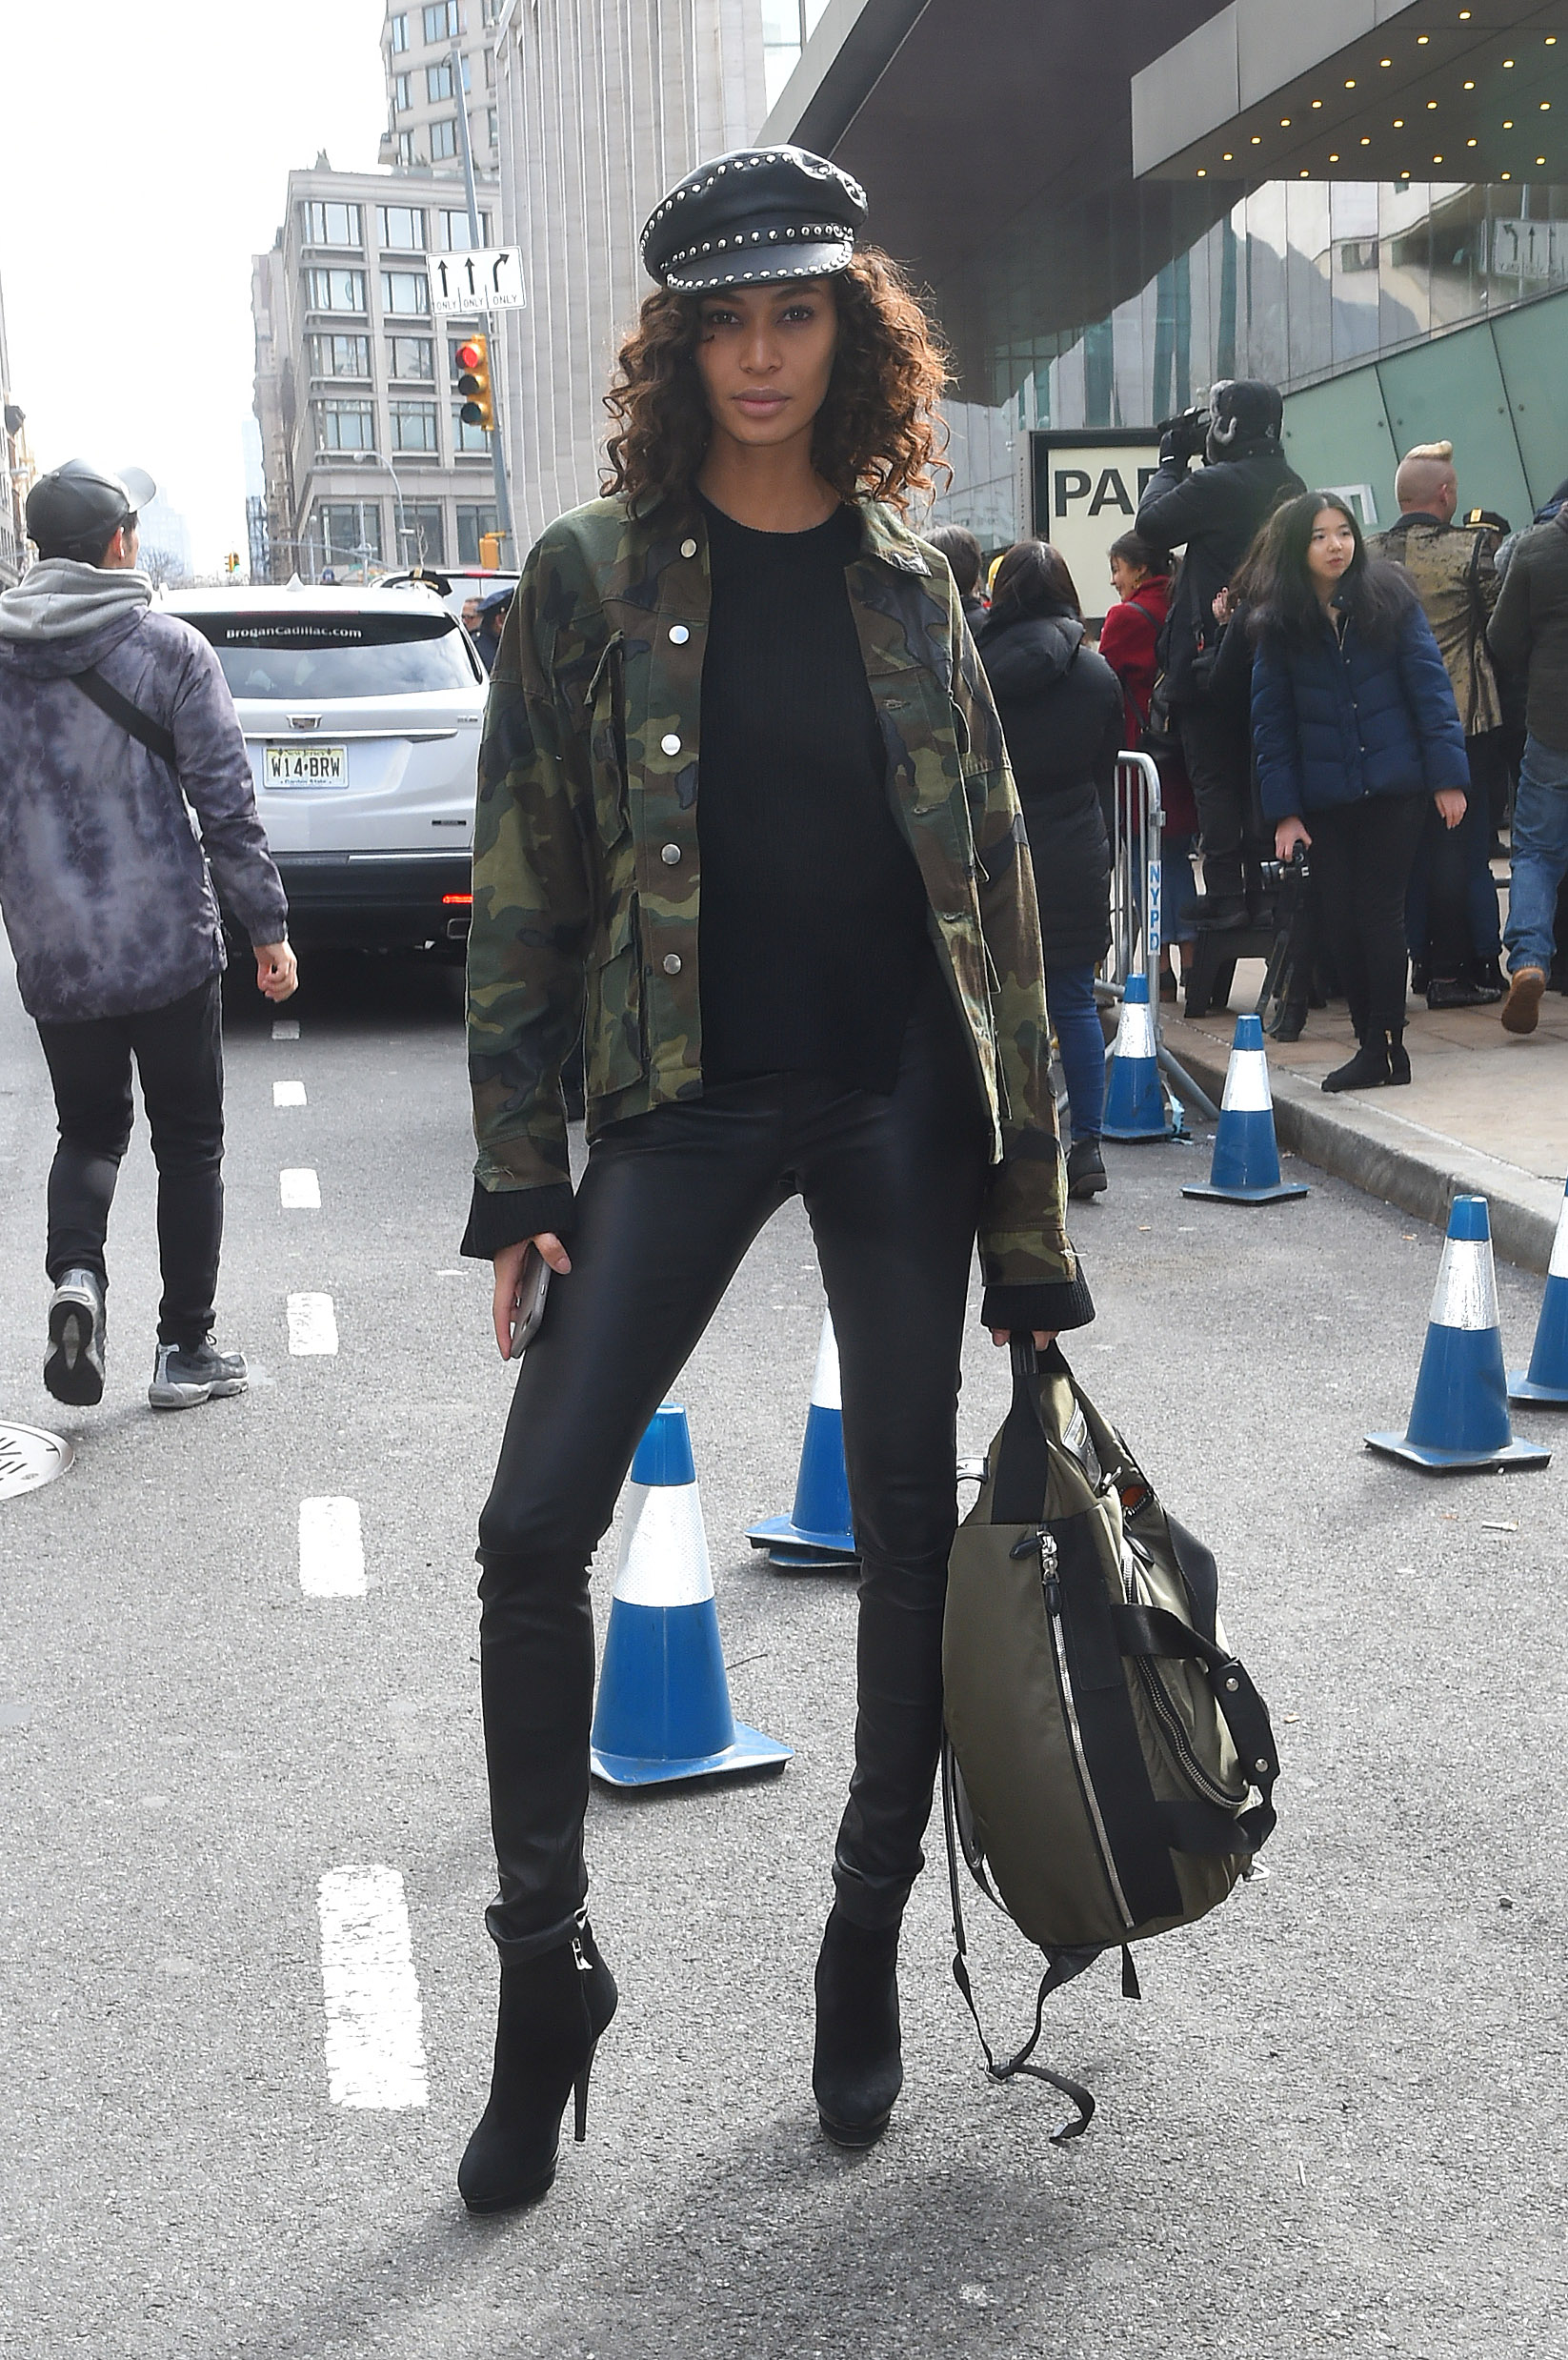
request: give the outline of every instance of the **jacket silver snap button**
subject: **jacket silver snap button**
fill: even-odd
[[[680,553],[683,557],[690,558],[694,557],[697,554],[698,545],[696,539],[688,536],[680,545]]]
[[[663,971],[669,976],[673,977],[681,972],[683,962],[680,956],[674,953],[669,953],[662,960]]]
[[[681,740],[677,734],[671,733],[663,736],[661,739],[661,749],[666,756],[674,756],[681,751]]]
[[[690,637],[689,627],[678,622],[670,629],[669,637],[672,643],[678,645],[685,645]]]
[[[670,842],[661,849],[661,859],[665,865],[673,866],[679,864],[682,857],[680,846]]]

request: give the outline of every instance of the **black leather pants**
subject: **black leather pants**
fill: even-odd
[[[919,1866],[940,1731],[942,1608],[955,1513],[955,1456],[961,1331],[988,1146],[977,1089],[953,1010],[928,991],[909,1024],[896,1089],[884,1096],[797,1074],[734,1083],[613,1126],[594,1145],[578,1198],[571,1276],[553,1281],[544,1323],[522,1364],[491,1497],[480,1519],[482,1699],[499,1892],[486,1921],[505,1958],[527,1959],[563,1941],[587,1890],[582,1841],[594,1666],[587,1561],[609,1523],[639,1437],[702,1333],[753,1239],[781,1202],[798,1189],[811,1221],[839,1345],[848,1469],[861,1560],[855,1766],[835,1852],[834,1878],[845,1913],[868,1927],[896,1924]]]

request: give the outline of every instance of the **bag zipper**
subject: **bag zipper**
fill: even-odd
[[[1089,1769],[1076,1711],[1063,1627],[1057,1547],[1054,1536],[1042,1525],[1035,1537],[1037,1547],[1043,1596],[1051,1637],[1059,1701],[1077,1781],[1110,1891],[1124,1927],[1131,1928],[1136,1922],[1130,1909],[1116,1869]]]

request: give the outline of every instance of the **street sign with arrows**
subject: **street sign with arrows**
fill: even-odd
[[[493,250],[481,249],[432,257],[430,267],[432,300],[434,311],[468,313],[527,308],[520,251],[514,247]]]

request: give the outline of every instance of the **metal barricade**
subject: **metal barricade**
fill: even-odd
[[[1177,1132],[1182,1105],[1208,1120],[1218,1120],[1218,1111],[1164,1044],[1160,1014],[1161,877],[1163,810],[1157,763],[1146,753],[1127,750],[1118,756],[1115,775],[1111,858],[1111,945],[1096,988],[1101,1005],[1120,1005],[1130,975],[1145,977],[1158,1064],[1176,1102]]]

